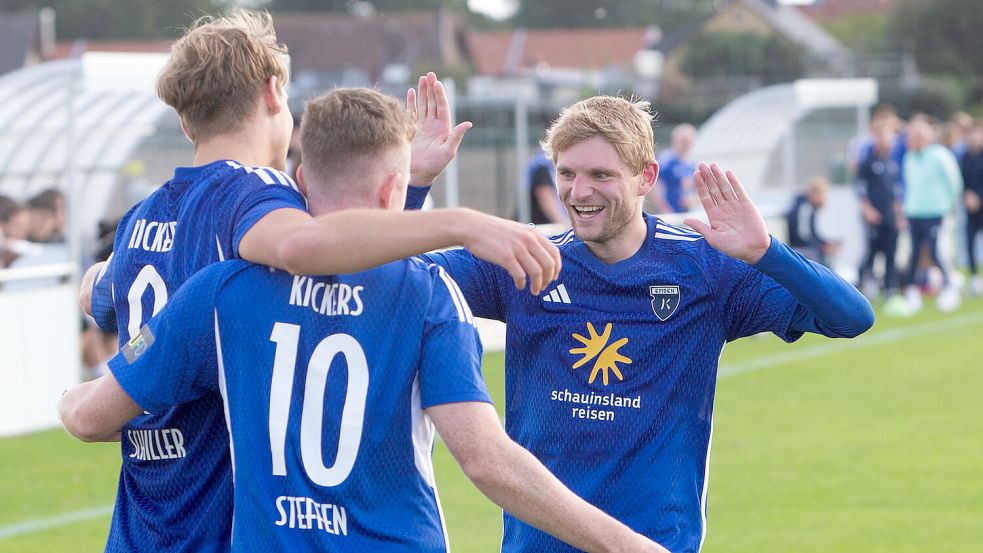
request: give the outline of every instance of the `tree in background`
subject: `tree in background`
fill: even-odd
[[[921,70],[928,73],[946,73],[964,76],[983,75],[983,58],[979,54],[983,49],[983,35],[980,31],[980,24],[983,20],[983,3],[979,0],[899,0],[889,25],[889,31],[899,49],[913,52]]]
[[[534,28],[632,27],[656,25],[668,32],[677,26],[689,24],[711,13],[719,2],[712,0],[518,0],[518,8],[509,21],[512,25]]]
[[[765,37],[750,33],[713,32],[701,34],[690,41],[681,64],[682,71],[692,79],[736,76],[760,78],[765,85],[795,80],[804,74],[806,53],[798,46],[786,39],[778,36]]]

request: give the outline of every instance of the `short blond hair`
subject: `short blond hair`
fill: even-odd
[[[415,121],[404,105],[394,98],[368,88],[339,88],[313,99],[306,104],[301,123],[301,146],[304,171],[316,182],[326,181],[331,175],[359,173],[364,162],[371,162],[391,149],[413,140],[416,130]]]
[[[175,109],[185,124],[192,140],[196,143],[219,135],[237,131],[243,122],[252,116],[256,101],[265,83],[272,77],[276,77],[280,86],[285,86],[289,77],[287,47],[277,41],[271,17],[266,11],[235,9],[225,16],[219,17],[206,16],[195,21],[183,37],[172,45],[170,56],[158,77],[156,85],[157,94],[164,102]]]
[[[647,164],[655,161],[652,116],[649,102],[612,96],[596,96],[576,103],[563,110],[547,131],[541,145],[545,153],[556,163],[558,153],[595,136],[600,136],[616,150],[621,160],[636,174],[640,174]]]

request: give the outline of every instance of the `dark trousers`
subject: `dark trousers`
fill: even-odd
[[[860,269],[860,285],[872,275],[874,261],[877,254],[883,254],[885,265],[883,288],[886,292],[897,288],[896,275],[896,263],[895,259],[899,234],[895,223],[891,221],[875,225],[867,225],[868,246],[867,255]]]
[[[969,267],[972,275],[977,274],[977,265],[974,244],[976,235],[983,229],[983,209],[981,209],[973,214],[968,214],[966,224],[966,238]]]
[[[948,275],[938,256],[938,240],[942,224],[942,217],[934,217],[930,218],[909,218],[909,228],[911,239],[911,253],[907,273],[907,285],[916,284],[915,278],[918,267],[918,263],[923,247],[927,247],[933,264],[942,271],[944,285],[948,285]]]

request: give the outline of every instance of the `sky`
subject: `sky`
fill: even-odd
[[[468,5],[471,10],[483,13],[495,19],[503,19],[511,15],[515,9],[516,5],[514,1],[506,0],[468,0]]]

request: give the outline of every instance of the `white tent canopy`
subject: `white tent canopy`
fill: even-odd
[[[733,170],[753,195],[766,201],[778,201],[812,175],[819,174],[837,180],[836,168],[845,162],[846,144],[853,137],[866,132],[870,107],[877,101],[877,82],[871,79],[818,79],[804,80],[764,88],[738,98],[716,113],[701,128],[691,156],[696,161],[716,162],[724,168]]]
[[[58,188],[67,194],[73,215],[71,235],[88,239],[94,235],[96,223],[119,192],[117,187],[123,165],[133,158],[142,144],[156,133],[158,126],[172,112],[156,96],[153,88],[154,78],[166,59],[166,55],[90,53],[80,58],[38,64],[0,76],[0,192],[22,201],[46,188]]]

